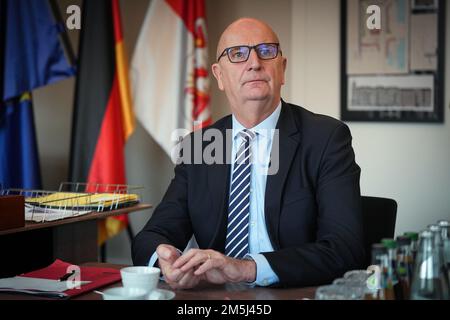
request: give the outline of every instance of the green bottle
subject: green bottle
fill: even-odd
[[[386,288],[387,272],[387,268],[389,263],[388,259],[387,250],[384,245],[380,244],[372,244],[372,258],[371,262],[372,266],[376,266],[378,270],[374,275],[370,277],[372,293],[366,295],[364,300],[380,300],[393,299],[393,293],[386,296]]]
[[[402,289],[402,294],[404,299],[409,299],[410,295],[410,288],[412,277],[412,272],[413,268],[412,261],[412,257],[410,248],[411,240],[408,236],[398,236],[396,239],[398,244],[397,255],[397,273],[399,277],[400,285]]]
[[[404,299],[402,290],[399,279],[399,276],[397,272],[397,242],[393,239],[389,238],[385,238],[380,241],[387,248],[389,264],[388,267],[388,272],[387,285],[389,288],[392,287],[396,300],[402,300]]]
[[[416,232],[406,232],[402,235],[409,237],[411,240],[411,251],[413,262],[413,266],[416,258],[418,244],[419,234]]]

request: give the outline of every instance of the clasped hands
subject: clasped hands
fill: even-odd
[[[252,260],[243,260],[231,258],[219,252],[209,249],[204,250],[200,249],[191,249],[182,255],[179,252],[175,247],[166,244],[162,244],[157,247],[158,261],[163,276],[172,289],[188,289],[197,286],[201,281],[205,281],[216,284],[221,284],[229,282],[254,282],[256,278],[256,263]]]

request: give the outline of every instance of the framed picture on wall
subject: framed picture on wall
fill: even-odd
[[[444,119],[444,98],[445,0],[341,0],[341,15],[342,19],[341,38],[341,119],[345,121],[421,122],[443,123]]]

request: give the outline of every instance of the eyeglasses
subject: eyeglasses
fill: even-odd
[[[268,60],[276,58],[278,55],[279,50],[281,56],[282,52],[279,49],[279,43],[262,43],[254,46],[249,46],[243,45],[226,48],[218,58],[217,61],[218,61],[226,54],[228,58],[231,63],[238,63],[247,61],[250,55],[251,50],[254,49],[257,54],[258,58],[262,60]]]

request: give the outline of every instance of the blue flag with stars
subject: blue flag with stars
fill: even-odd
[[[31,91],[36,88],[47,85],[74,75],[75,71],[66,58],[60,40],[60,33],[64,31],[64,27],[55,21],[49,0],[1,0],[0,5],[0,152],[0,184],[5,188],[19,188],[34,189],[41,188],[41,181],[38,151],[35,130]]]

